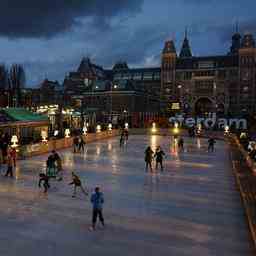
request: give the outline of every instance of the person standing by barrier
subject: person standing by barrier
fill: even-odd
[[[10,150],[10,154],[13,160],[13,164],[15,168],[16,167],[17,157],[17,153],[16,148],[11,148]]]
[[[10,174],[10,177],[13,177],[13,165],[14,167],[13,159],[10,153],[11,152],[8,152],[7,157],[7,170],[5,175],[7,178]]]
[[[93,207],[92,218],[92,225],[91,230],[95,230],[98,216],[99,218],[99,219],[102,225],[102,227],[105,227],[104,217],[103,216],[103,212],[104,196],[102,192],[100,192],[100,188],[98,187],[96,187],[94,192],[91,197],[91,202]]]

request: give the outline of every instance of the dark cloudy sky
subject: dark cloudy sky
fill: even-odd
[[[8,64],[15,62],[24,64],[27,77],[27,86],[35,86],[44,78],[63,80],[64,75],[68,72],[76,69],[82,56],[90,56],[93,61],[105,67],[111,67],[116,60],[126,60],[130,66],[153,66],[158,65],[161,51],[164,41],[171,38],[175,39],[177,49],[179,50],[185,27],[188,26],[191,45],[194,55],[220,54],[225,53],[228,49],[235,22],[239,21],[241,33],[247,32],[256,33],[256,18],[255,14],[256,0],[21,0],[1,0],[0,17],[0,62]]]

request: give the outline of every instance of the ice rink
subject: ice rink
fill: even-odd
[[[207,141],[203,139],[191,139],[185,138],[185,153],[179,153],[170,137],[133,135],[129,137],[128,144],[120,150],[118,138],[100,141],[86,145],[84,153],[73,154],[72,149],[64,150],[59,152],[63,159],[64,181],[50,180],[51,188],[46,196],[38,186],[38,173],[45,170],[45,163],[47,155],[40,156],[19,161],[15,179],[0,177],[1,202],[0,207],[0,256],[70,256],[74,255],[121,256],[133,255],[162,256],[208,255],[221,256],[247,256],[254,255],[244,212],[232,172],[229,156],[228,146],[223,142],[217,141],[215,153],[207,153]],[[72,170],[76,172],[91,192],[95,186],[100,186],[104,192],[105,200],[104,212],[106,224],[106,230],[98,228],[95,232],[88,231],[91,224],[91,205],[88,198],[79,192],[77,198],[72,198],[71,174]],[[164,172],[145,172],[144,151],[149,144],[155,150],[156,146],[161,145],[166,154]]]

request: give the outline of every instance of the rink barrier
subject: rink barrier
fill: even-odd
[[[129,129],[129,134],[134,135],[150,135],[169,136],[173,136],[173,128],[159,128],[154,132],[152,132],[152,128],[131,128],[133,129]],[[225,138],[223,131],[209,131],[203,130],[202,134],[198,137],[206,138],[213,137],[216,139],[220,140],[224,140]],[[184,129],[180,129],[179,133],[176,135],[187,137],[188,135],[188,130]]]
[[[18,156],[19,159],[22,159],[34,156],[48,153],[52,151],[53,150],[59,150],[71,147],[73,146],[73,137],[68,137],[70,138],[65,138],[53,140],[49,140],[48,142],[41,142],[36,144],[32,144],[26,145],[19,147],[19,151]],[[106,139],[120,135],[118,130],[113,130],[111,131],[103,131],[99,133],[90,133],[86,135],[84,135],[85,144],[100,140]]]
[[[238,189],[240,193],[241,198],[245,211],[245,213],[250,232],[255,248],[256,248],[256,183],[255,162],[251,160],[248,154],[241,144],[236,136],[230,136],[229,140],[230,152],[230,156],[232,163],[233,171]]]

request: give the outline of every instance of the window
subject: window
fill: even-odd
[[[211,94],[213,93],[213,89],[214,85],[213,81],[196,81],[195,88],[195,92],[199,94]]]
[[[160,72],[156,72],[155,74],[154,72],[154,80],[160,80]]]
[[[151,72],[145,72],[143,75],[143,80],[152,80],[153,76],[153,73]]]
[[[142,73],[134,73],[133,78],[133,80],[141,80],[142,78]]]

